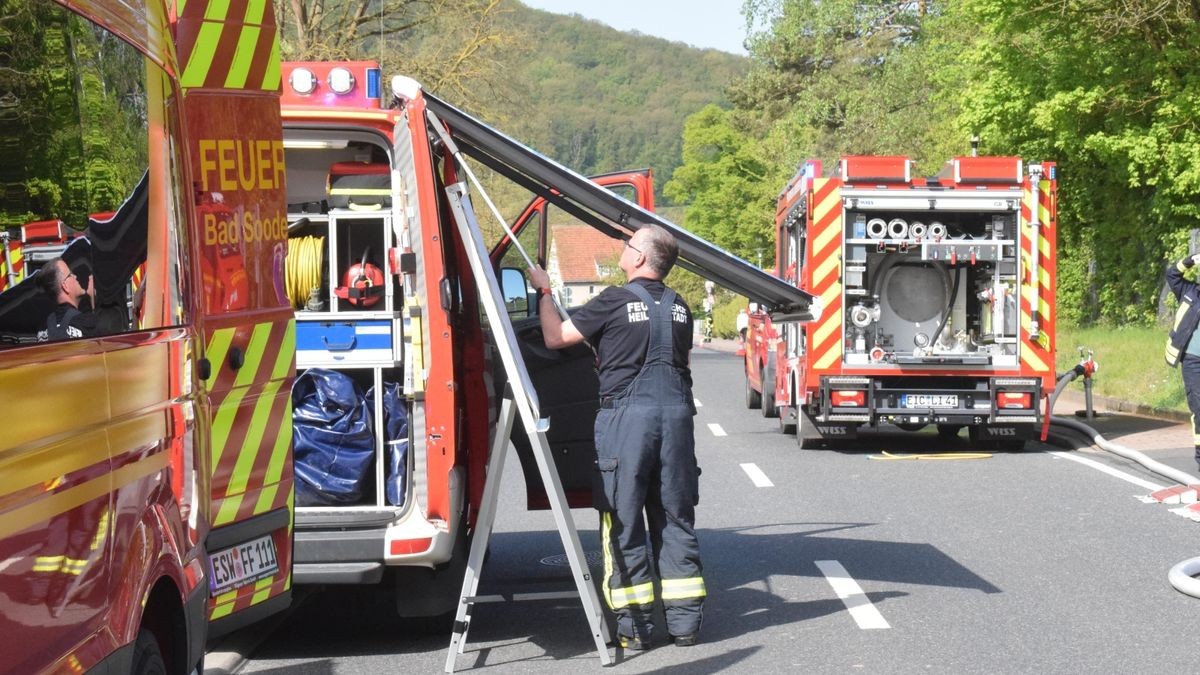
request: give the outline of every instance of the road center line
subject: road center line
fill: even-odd
[[[1164,487],[1111,467],[1100,462],[1071,453],[1059,451],[1049,451],[1048,454],[1064,459],[1067,459],[1090,467],[1107,474],[1121,479],[1147,489],[1152,492],[1164,489]]]
[[[853,619],[861,629],[889,629],[890,625],[884,618],[854,579],[850,577],[847,571],[841,563],[835,560],[814,561],[837,596],[842,600]]]
[[[773,483],[759,467],[753,463],[743,463],[739,465],[749,477],[756,487],[762,488],[767,487],[774,487]]]
[[[727,436],[727,434],[724,430],[719,424],[715,423],[708,423],[707,427],[708,426],[711,432],[714,436],[721,437]]]

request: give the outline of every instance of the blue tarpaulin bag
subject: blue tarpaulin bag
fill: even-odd
[[[374,460],[374,433],[371,422],[370,407],[354,379],[338,372],[322,369],[309,369],[297,378],[292,390],[293,408],[295,485],[297,506],[343,505],[359,502],[367,485]]]
[[[383,413],[386,468],[385,481],[385,496],[389,505],[403,506],[405,498],[407,472],[408,436],[408,422],[405,402],[399,382],[384,382],[383,387]],[[374,389],[368,392],[367,399],[374,402]]]

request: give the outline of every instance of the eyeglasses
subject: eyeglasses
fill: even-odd
[[[640,254],[644,253],[643,252],[642,250],[632,245],[629,241],[625,241],[624,243],[625,247],[632,249]]]

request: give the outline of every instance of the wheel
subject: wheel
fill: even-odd
[[[749,409],[753,409],[758,408],[761,404],[761,397],[760,393],[754,390],[751,384],[748,373],[745,379],[745,392],[746,407]]]
[[[940,439],[945,440],[950,440],[957,437],[962,427],[961,425],[939,424],[937,427],[937,432]]]
[[[152,632],[143,627],[139,632],[134,649],[131,672],[137,675],[166,675],[166,666],[157,640]]]
[[[763,390],[761,396],[761,410],[764,418],[771,418],[780,416],[775,400],[775,387],[773,377],[771,379],[763,378]]]

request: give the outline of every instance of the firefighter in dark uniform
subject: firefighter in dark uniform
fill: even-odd
[[[1186,393],[1188,406],[1192,414],[1193,437],[1196,463],[1200,466],[1200,392],[1200,331],[1195,330],[1200,323],[1200,284],[1184,277],[1185,271],[1195,266],[1200,259],[1200,253],[1185,258],[1169,268],[1166,276],[1167,284],[1179,303],[1173,327],[1168,337],[1165,355],[1167,364],[1172,367],[1180,365]]]
[[[38,272],[38,287],[57,304],[56,308],[47,318],[45,331],[46,339],[53,341],[86,337],[91,337],[99,333],[97,315],[93,313],[94,289],[92,277],[88,276],[88,285],[86,290],[81,284],[77,276],[61,257],[42,267]]]
[[[601,402],[594,427],[600,483],[594,497],[600,513],[605,576],[602,586],[607,604],[616,614],[619,645],[636,651],[650,647],[657,574],[668,632],[676,646],[693,646],[701,624],[705,590],[695,525],[699,470],[694,454],[694,403],[689,362],[693,325],[689,306],[662,282],[679,254],[673,235],[660,227],[648,224],[635,232],[621,253],[620,267],[629,280],[625,287],[608,287],[565,321],[559,316],[549,292],[549,275],[539,267],[530,269],[530,279],[538,290],[540,320],[547,348],[558,349],[588,340],[597,351]]]

